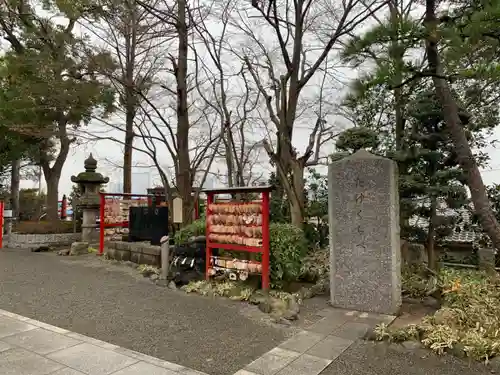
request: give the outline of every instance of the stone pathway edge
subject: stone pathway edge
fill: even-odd
[[[375,325],[380,323],[391,324],[397,316],[370,313],[332,308],[326,308],[316,314],[322,318],[310,326],[296,334],[278,346],[272,349],[233,375],[318,375],[346,350],[358,339],[364,336],[368,329],[372,329]]]
[[[318,375],[355,342],[365,334],[367,330],[382,322],[390,325],[396,316],[375,314],[331,308],[327,308],[316,313],[322,318],[315,323],[291,337],[287,340],[264,354],[233,375]],[[208,375],[201,372],[170,362],[77,333],[0,309],[0,315],[79,340],[107,350],[111,350],[137,360],[181,374],[191,375]]]
[[[0,315],[13,319],[59,334],[99,347],[103,349],[111,350],[134,359],[181,374],[192,375],[209,375],[171,362],[170,362],[122,347],[71,331],[55,326],[23,316],[4,310],[0,309]]]

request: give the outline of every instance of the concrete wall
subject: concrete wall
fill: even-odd
[[[105,244],[105,254],[111,259],[123,261],[130,261],[139,264],[144,264],[161,267],[161,251],[160,246],[151,245],[147,242],[134,242],[112,241],[107,241]]]
[[[6,238],[5,243],[6,247],[13,248],[24,248],[33,249],[37,248],[41,246],[69,246],[73,242],[81,240],[81,233],[71,233],[49,234],[24,234],[12,233]]]

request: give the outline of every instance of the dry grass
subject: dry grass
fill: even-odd
[[[500,356],[500,277],[496,275],[490,275],[484,272],[467,270],[443,269],[437,277],[438,286],[443,295],[443,307],[437,311],[433,315],[427,316],[418,324],[396,329],[382,325],[377,327],[376,332],[378,340],[404,341],[414,339],[420,340],[424,345],[439,354],[453,348],[463,350],[468,357],[478,360],[486,361],[495,356]],[[415,289],[413,295],[426,288],[420,287]]]

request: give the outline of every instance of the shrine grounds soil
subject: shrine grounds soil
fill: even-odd
[[[471,362],[467,360],[459,359],[450,355],[438,356],[426,350],[422,349],[411,351],[400,349],[394,345],[389,346],[385,343],[378,343],[363,341],[357,341],[350,347],[345,352],[323,371],[320,375],[379,375],[383,374],[392,375],[485,375],[494,373],[498,373],[497,367],[488,367],[481,363]]]
[[[239,303],[223,299],[206,298],[157,286],[141,276],[136,270],[122,265],[113,265],[93,255],[74,257],[61,257],[53,253],[34,253],[20,249],[1,249],[0,254],[0,308],[41,321],[214,375],[231,375],[264,353],[281,343],[287,335],[294,334],[290,329],[272,325],[262,316]]]

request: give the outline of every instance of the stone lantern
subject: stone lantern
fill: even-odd
[[[90,155],[84,162],[85,171],[80,173],[76,176],[71,177],[71,182],[78,184],[81,194],[77,204],[78,209],[82,210],[83,215],[82,228],[82,243],[78,244],[72,244],[71,253],[87,252],[89,243],[96,239],[95,235],[97,226],[96,219],[99,213],[100,203],[99,191],[101,186],[109,182],[109,178],[104,176],[96,171],[97,167],[97,162],[93,157],[91,153]]]

